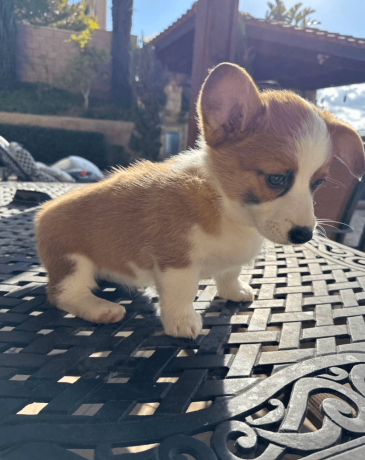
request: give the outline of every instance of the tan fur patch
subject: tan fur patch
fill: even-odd
[[[270,174],[284,174],[290,170],[296,173],[298,167],[294,151],[286,155],[280,142],[276,147],[275,144],[279,139],[275,136],[264,133],[255,134],[244,140],[234,145],[223,146],[216,148],[212,154],[213,171],[220,182],[225,192],[232,200],[239,201],[244,201],[245,197],[249,192],[258,198],[260,202],[272,201],[280,194],[281,190],[274,190],[269,188],[266,183],[265,175]]]
[[[272,131],[278,136],[283,137],[289,144],[301,135],[301,128],[309,118],[314,106],[295,94],[289,91],[273,91],[269,90],[260,94],[260,96],[267,108],[267,115],[263,129]]]

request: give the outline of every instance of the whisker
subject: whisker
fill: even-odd
[[[338,227],[330,225],[326,226],[330,228],[327,229],[330,230],[332,228],[336,230],[339,230]],[[353,231],[353,228],[351,227],[348,228]],[[325,229],[324,229],[325,231],[327,230]]]
[[[319,236],[327,237],[326,233],[319,230],[317,230],[316,229],[315,234],[321,235]]]
[[[316,228],[315,231],[315,233],[319,234],[319,235],[327,238],[327,235],[324,229],[322,228]]]
[[[331,225],[327,224],[327,227],[333,228],[334,229],[338,229],[338,227]],[[325,231],[325,228],[324,229]]]
[[[318,228],[322,230],[323,230],[323,225],[322,227],[321,223],[317,223],[316,227],[314,228]]]
[[[321,225],[317,223],[317,227],[315,229],[315,233],[316,231],[317,235],[321,236],[327,239],[328,239],[328,238],[327,234],[325,230]]]
[[[317,235],[316,233],[313,237],[314,240],[316,241],[318,237],[325,238],[323,239],[328,239],[328,237],[319,233]]]
[[[350,225],[342,222],[334,221],[329,219],[325,220],[324,219],[320,219],[316,221],[320,223],[321,224],[322,224],[330,226],[329,224],[331,223],[343,225],[351,228]]]
[[[316,221],[321,222],[326,222],[337,223],[346,225],[344,223],[339,221],[335,221],[331,219],[319,219]]]
[[[341,182],[331,177],[327,177],[326,181],[329,182],[333,183],[333,184],[341,186],[341,187],[346,188],[346,186]]]

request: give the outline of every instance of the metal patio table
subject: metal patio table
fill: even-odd
[[[97,460],[186,459],[206,460],[248,458],[271,460],[285,458],[328,459],[364,459],[365,450],[365,254],[322,238],[302,246],[294,247],[269,244],[254,266],[243,270],[242,279],[252,285],[257,294],[254,302],[242,304],[215,299],[216,288],[212,280],[202,280],[194,306],[203,316],[204,330],[196,340],[169,337],[164,334],[156,307],[159,301],[153,292],[138,293],[132,296],[114,285],[101,282],[97,295],[126,306],[127,314],[120,323],[105,325],[93,324],[65,313],[47,304],[45,294],[47,275],[37,258],[33,237],[32,220],[38,208],[11,204],[16,188],[47,192],[53,197],[66,192],[74,186],[63,184],[0,183],[0,458],[5,460],[79,460],[84,457]],[[304,429],[308,419],[313,430]]]

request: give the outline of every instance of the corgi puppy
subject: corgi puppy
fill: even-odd
[[[238,302],[253,301],[253,289],[239,279],[242,266],[251,262],[260,251],[264,238],[279,244],[300,244],[308,242],[312,237],[316,222],[313,210],[313,193],[326,178],[332,157],[338,157],[356,177],[361,178],[365,170],[365,159],[361,137],[352,129],[290,91],[268,91],[261,94],[246,71],[235,64],[223,63],[213,69],[203,84],[197,104],[199,125],[201,136],[199,147],[160,163],[142,161],[126,169],[118,169],[106,180],[80,188],[43,205],[35,220],[36,238],[39,256],[49,275],[48,300],[61,309],[95,323],[119,322],[125,314],[124,307],[92,295],[98,278],[138,287],[155,286],[159,295],[162,321],[166,334],[177,337],[195,338],[202,329],[201,317],[192,307],[198,290],[199,280],[212,277],[216,281],[218,296]]]

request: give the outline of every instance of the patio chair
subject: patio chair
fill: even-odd
[[[6,180],[9,175],[14,174],[20,179],[32,181],[31,177],[10,153],[9,148],[10,143],[7,140],[0,136],[0,161],[4,169],[2,173],[4,177],[1,178]]]
[[[340,243],[343,243],[346,234],[352,232],[352,229],[348,226],[358,203],[365,189],[365,182],[360,182],[352,176],[345,165],[338,160],[334,158],[330,170],[330,179],[318,191],[315,196],[315,214],[318,220],[329,219],[337,223],[328,222],[336,228],[328,227],[324,224],[328,238]]]
[[[364,226],[362,230],[361,236],[360,237],[359,242],[356,248],[357,249],[360,251],[364,252],[365,250],[365,223]]]
[[[31,154],[19,144],[15,142],[9,143],[7,140],[0,136],[0,162],[5,166],[3,171],[4,179],[12,175],[17,176],[17,180],[34,182],[75,182],[75,180],[68,174],[60,169],[48,167],[42,163],[36,162]]]

